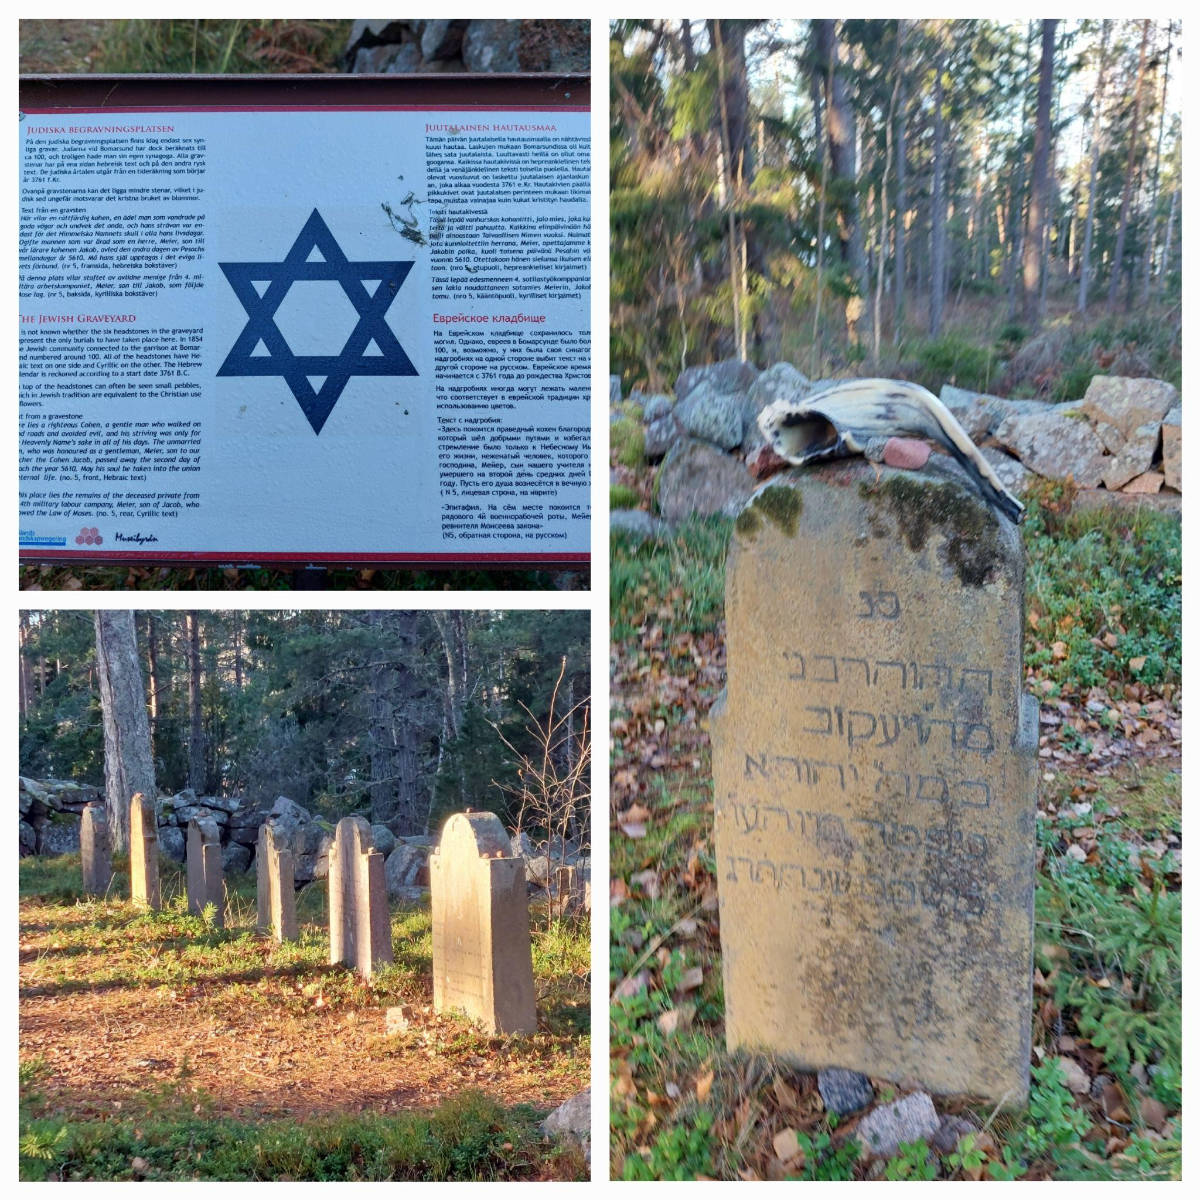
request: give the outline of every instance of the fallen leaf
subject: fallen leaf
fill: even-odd
[[[714,1070],[710,1070],[698,1077],[696,1081],[695,1088],[697,1100],[701,1101],[705,1101],[710,1095],[715,1076]]]
[[[781,1161],[788,1163],[803,1154],[799,1145],[797,1130],[789,1127],[776,1133],[773,1138],[773,1147],[776,1155]]]
[[[694,967],[685,972],[680,982],[678,991],[683,992],[693,990],[702,986],[704,977],[703,969],[700,967]]]
[[[695,1012],[695,1006],[688,1004],[684,1004],[663,1013],[657,1018],[658,1027],[665,1036],[673,1036],[677,1031],[689,1027]]]
[[[1138,672],[1143,668],[1147,660],[1147,656],[1138,656],[1128,660],[1128,667],[1131,672]]]

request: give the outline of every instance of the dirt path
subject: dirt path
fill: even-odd
[[[90,924],[69,915],[84,910],[31,902],[21,903],[20,1046],[22,1061],[39,1058],[45,1066],[39,1088],[51,1107],[79,1119],[195,1098],[198,1106],[209,1113],[247,1118],[426,1108],[466,1088],[478,1089],[504,1103],[551,1108],[587,1086],[587,1051],[570,1038],[543,1032],[527,1039],[488,1038],[458,1019],[433,1015],[429,996],[415,999],[410,1030],[390,1038],[385,1031],[385,1005],[393,1002],[350,980],[345,970],[315,965],[274,963],[278,951],[264,939],[238,941],[236,963],[223,946],[224,961],[191,963],[172,950],[126,935],[129,953],[115,952],[110,943],[91,949],[81,937]],[[153,977],[174,953],[180,966],[178,983],[156,983]],[[125,905],[108,905],[106,913],[130,911]]]

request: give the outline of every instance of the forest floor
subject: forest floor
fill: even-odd
[[[367,983],[345,968],[328,965],[324,886],[310,886],[299,893],[300,942],[280,945],[254,931],[253,879],[230,877],[228,925],[223,931],[186,912],[178,870],[165,875],[165,911],[149,914],[117,899],[82,900],[78,855],[21,862],[20,1029],[23,1177],[60,1179],[401,1178],[585,1178],[587,1168],[578,1152],[546,1140],[536,1128],[544,1114],[588,1086],[590,954],[587,922],[547,922],[534,911],[534,957],[540,1029],[529,1036],[488,1037],[464,1018],[432,1012],[431,918],[427,907],[405,906],[391,913],[396,962]],[[402,1035],[385,1033],[385,1008],[411,1005],[410,1027]],[[124,872],[117,870],[109,896],[127,891]]]
[[[858,1116],[837,1123],[823,1110],[814,1075],[762,1055],[726,1054],[710,752],[705,716],[725,682],[724,560],[732,523],[718,519],[692,523],[659,540],[613,536],[610,663],[612,728],[611,920],[612,1172],[614,1178],[1177,1178],[1181,1159],[1181,860],[1180,524],[1175,517],[1130,509],[1075,512],[1065,491],[1047,488],[1028,499],[1026,688],[1041,698],[1032,1087],[1028,1111],[1004,1115],[963,1098],[936,1103],[940,1114],[964,1114],[978,1130],[941,1154],[919,1141],[888,1159],[860,1160],[853,1132]],[[903,1081],[874,1080],[876,1106],[908,1090]]]

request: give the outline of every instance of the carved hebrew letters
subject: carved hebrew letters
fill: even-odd
[[[804,498],[795,535],[766,521],[735,534],[726,571],[728,689],[712,716],[717,860],[728,1044],[780,1053],[809,1068],[838,1066],[898,1079],[919,1078],[929,1089],[1020,1105],[1027,1088],[1036,716],[1022,700],[1022,560],[1017,533],[985,510],[979,544],[965,551],[938,522],[976,499],[965,488],[948,506],[921,514],[927,532],[916,549],[887,497],[887,469],[878,489],[869,468],[860,492],[852,464],[787,476]],[[958,571],[963,553],[994,554],[992,574]]]

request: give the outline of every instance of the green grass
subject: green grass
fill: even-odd
[[[431,1110],[253,1123],[195,1113],[193,1096],[181,1111],[167,1111],[156,1117],[125,1118],[117,1114],[103,1121],[72,1122],[61,1117],[23,1119],[19,1138],[21,1180],[213,1180],[410,1181],[535,1179],[557,1174],[569,1152],[548,1155],[537,1126],[541,1114],[528,1106],[506,1107],[470,1090]],[[582,1160],[569,1163],[568,1177],[581,1177]]]
[[[724,563],[733,522],[725,518],[690,519],[671,535],[661,539],[638,539],[619,532],[613,535],[610,569],[610,608],[614,641],[629,638],[643,623],[650,608],[661,619],[666,634],[710,632],[722,615],[724,603]]]
[[[1030,494],[1025,525],[1027,614],[1026,663],[1057,688],[1084,691],[1093,686],[1138,683],[1150,685],[1177,684],[1181,677],[1181,636],[1182,529],[1179,519],[1146,509],[1100,509],[1062,514],[1063,485],[1043,485]],[[1053,646],[1061,642],[1066,651],[1056,658]]]
[[[109,21],[100,41],[100,56],[96,69],[116,73],[162,72],[175,74],[214,73],[308,72],[336,70],[346,50],[351,21],[129,19]]]

